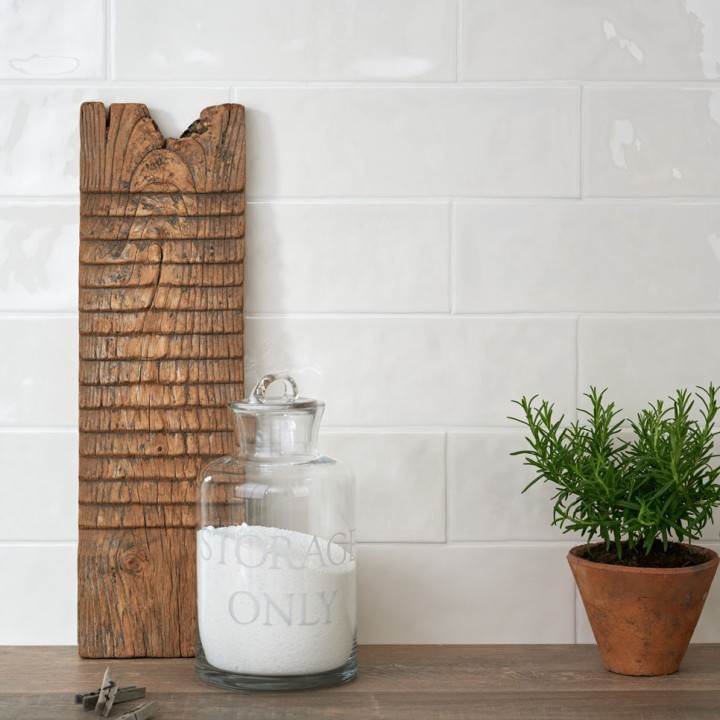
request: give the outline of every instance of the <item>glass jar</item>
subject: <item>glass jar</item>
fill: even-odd
[[[349,682],[356,674],[356,569],[354,538],[354,481],[349,471],[336,461],[318,454],[316,444],[324,402],[299,397],[296,382],[285,373],[262,377],[248,398],[231,404],[236,420],[238,447],[235,454],[215,460],[202,470],[197,546],[198,642],[195,671],[201,680],[225,688],[271,690],[300,689]],[[282,397],[266,397],[267,386],[276,381],[285,383]]]

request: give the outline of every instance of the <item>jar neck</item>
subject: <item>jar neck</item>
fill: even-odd
[[[321,403],[314,407],[295,410],[288,408],[267,409],[257,412],[253,412],[243,409],[233,408],[236,424],[236,434],[238,445],[238,451],[242,456],[264,458],[282,457],[298,459],[317,456],[317,440],[324,407]]]

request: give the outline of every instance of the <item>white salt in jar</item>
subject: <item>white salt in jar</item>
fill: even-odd
[[[298,397],[296,384],[288,375],[268,375],[260,380],[249,399],[231,404],[237,423],[238,449],[234,454],[212,462],[201,472],[200,526],[197,535],[198,633],[196,672],[206,682],[228,688],[274,690],[317,687],[350,681],[356,674],[356,585],[354,533],[354,487],[352,475],[340,463],[317,454],[316,443],[324,403]],[[277,379],[285,384],[285,392],[280,398],[266,398],[265,389]]]

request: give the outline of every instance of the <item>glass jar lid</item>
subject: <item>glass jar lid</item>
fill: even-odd
[[[299,393],[296,381],[287,373],[281,372],[267,374],[261,378],[255,386],[249,397],[229,404],[232,411],[252,413],[283,412],[316,409],[320,407],[324,407],[324,403],[315,399],[299,397]],[[284,385],[283,395],[279,396],[270,396],[266,395],[268,387],[277,381],[282,381]]]
[[[308,456],[317,454],[316,447],[320,421],[325,405],[322,401],[299,397],[297,385],[293,378],[286,373],[271,373],[261,378],[248,398],[229,404],[235,415],[238,441],[241,452],[255,457]],[[267,396],[266,392],[269,386],[276,381],[283,381],[284,389],[282,396]]]

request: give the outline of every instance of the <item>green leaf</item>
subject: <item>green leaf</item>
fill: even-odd
[[[614,403],[605,401],[606,391],[592,387],[584,395],[590,406],[578,409],[578,421],[566,424],[564,416],[557,417],[554,405],[535,396],[512,402],[523,410],[520,418],[509,418],[528,428],[525,449],[513,451],[510,455],[523,457],[524,464],[533,469],[534,476],[522,492],[541,482],[554,486],[552,523],[567,532],[577,531],[589,540],[598,537],[620,556],[623,542],[630,548],[641,547],[648,551],[658,538],[666,549],[672,537],[689,541],[697,539],[720,503],[720,468],[715,451],[715,421],[718,415],[718,389],[711,383],[707,388],[698,387],[694,393],[679,388],[666,404],[662,399],[650,404],[627,422]],[[629,426],[633,437],[628,440],[619,436]]]

